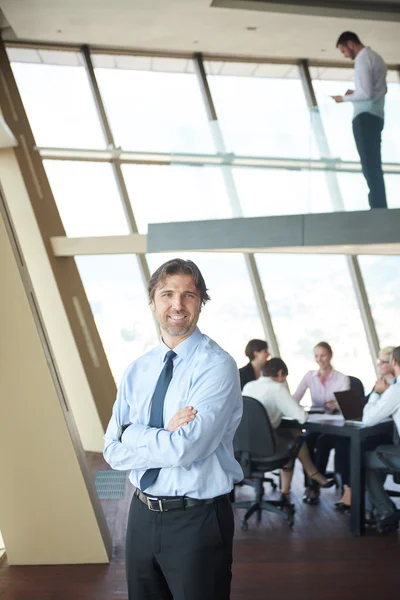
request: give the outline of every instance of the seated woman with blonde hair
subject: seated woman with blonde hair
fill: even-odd
[[[307,389],[309,389],[312,402],[311,410],[318,410],[324,412],[333,412],[337,407],[334,392],[350,390],[350,380],[348,376],[334,369],[332,365],[333,352],[331,347],[327,342],[321,341],[314,348],[314,358],[318,366],[318,370],[311,370],[306,373],[292,397],[298,402],[302,399]],[[321,434],[317,433],[309,433],[306,438],[306,442],[310,455],[316,463],[318,469],[321,473],[325,473],[330,451],[334,444],[334,436],[324,436],[324,443],[317,446],[317,441]],[[309,504],[316,504],[319,500],[319,487],[305,475],[305,489],[303,500]]]

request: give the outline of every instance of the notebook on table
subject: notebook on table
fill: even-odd
[[[346,391],[336,392],[334,394],[346,424],[362,425],[362,419],[364,404],[364,399],[358,390],[354,389],[351,389]]]

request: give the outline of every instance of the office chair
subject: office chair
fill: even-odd
[[[350,389],[356,390],[360,393],[362,398],[365,398],[365,393],[364,386],[361,380],[354,376],[348,376],[350,383]],[[325,477],[330,478],[335,478],[335,485],[336,489],[340,489],[342,495],[344,490],[342,482],[342,478],[340,474],[334,471],[325,471]]]
[[[234,446],[235,456],[241,465],[244,473],[243,485],[252,485],[255,489],[255,501],[233,501],[233,508],[248,508],[242,520],[242,530],[248,530],[248,519],[257,512],[257,520],[261,521],[262,511],[274,512],[285,518],[291,528],[294,523],[294,505],[289,503],[285,499],[277,500],[264,499],[264,489],[263,485],[266,480],[264,474],[284,466],[290,458],[289,448],[277,448],[275,433],[271,425],[267,412],[262,404],[253,398],[243,396],[243,416],[234,438]]]
[[[364,386],[360,379],[356,377],[352,376],[348,376],[350,381],[350,389],[358,390],[361,395],[362,398],[365,398],[365,391]]]

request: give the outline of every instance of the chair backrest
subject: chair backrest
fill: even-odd
[[[364,386],[360,379],[356,377],[352,376],[349,376],[350,384],[350,389],[358,390],[361,394],[362,398],[365,398],[365,393]]]
[[[275,434],[270,422],[267,412],[262,403],[255,399],[247,396],[243,396],[243,415],[233,440],[235,455],[245,452],[250,454],[251,458],[267,458],[276,452],[276,447]]]
[[[397,428],[396,424],[394,424],[393,431],[393,442],[395,445],[399,445],[400,443],[400,437],[399,432]]]

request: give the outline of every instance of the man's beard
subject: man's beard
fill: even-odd
[[[169,334],[167,335],[174,336],[181,336],[185,335],[189,332],[191,328],[191,324],[187,324],[180,326],[174,326],[170,324],[168,322],[164,324],[160,324],[162,330]]]

